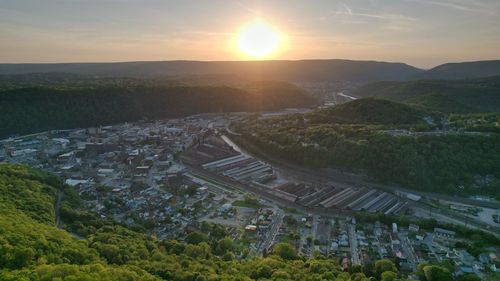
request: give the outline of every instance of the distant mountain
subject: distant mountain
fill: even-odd
[[[334,59],[330,60],[304,60],[290,61],[286,60],[264,61],[212,61],[208,62],[198,61],[166,61],[144,62],[98,63],[69,63],[47,64],[0,64],[0,74],[12,74],[45,73],[53,72],[92,75],[137,77],[169,77],[198,76],[232,76],[236,79],[255,80],[265,80],[269,79],[293,82],[347,81],[358,82],[365,82],[386,80],[395,81],[405,80],[423,72],[423,70],[401,63],[394,63],[371,61],[358,61]]]
[[[387,100],[372,98],[362,98],[333,107],[320,110],[310,113],[309,117],[315,123],[333,123],[356,124],[413,124],[424,123],[424,117],[428,115],[427,113],[414,107],[408,105]]]
[[[500,112],[500,76],[495,77],[474,79],[456,80],[452,81],[448,80],[422,80],[403,82],[379,82],[366,85],[357,89],[353,94],[358,97],[378,97],[409,104],[418,105],[425,108],[443,112],[466,113],[489,112]]]
[[[457,79],[476,78],[485,77],[496,76],[500,75],[500,60],[491,60],[489,61],[477,61],[473,62],[451,63],[443,64],[422,73],[417,74],[415,78],[424,79],[446,79],[444,80]]]

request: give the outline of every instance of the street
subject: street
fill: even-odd
[[[358,250],[358,246],[356,234],[355,225],[353,224],[349,224],[349,241],[351,249],[351,261],[353,265],[357,264],[361,264],[360,261]]]

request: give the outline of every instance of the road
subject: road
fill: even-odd
[[[451,224],[462,225],[466,226],[470,228],[478,229],[496,236],[499,236],[500,230],[499,232],[500,227],[493,227],[485,223],[474,220],[468,217],[461,216],[460,214],[445,214],[440,212],[434,208],[431,213],[428,208],[426,208],[419,206],[415,206],[411,208],[414,210],[414,216],[424,218],[431,218],[435,219],[439,222]]]
[[[263,252],[268,249],[272,246],[278,233],[284,217],[284,211],[278,208],[274,208],[273,211],[274,213],[271,225],[271,229],[267,232],[266,238],[262,242],[259,247],[257,252],[258,256],[262,256]]]
[[[351,223],[349,223],[349,241],[351,249],[351,261],[353,265],[357,264],[361,264],[360,261],[358,249],[357,237],[356,234],[355,225]]]
[[[191,166],[191,173],[197,177],[201,177],[204,179],[209,179],[223,185],[239,191],[252,193],[259,197],[264,198],[277,204],[280,206],[294,208],[303,212],[331,218],[344,218],[347,216],[352,216],[354,212],[347,210],[328,209],[321,207],[307,207],[274,195],[269,192],[269,188],[265,188],[250,184],[251,183],[243,184],[218,174],[203,169],[195,166]]]
[[[402,246],[403,250],[412,269],[413,270],[415,270],[419,262],[418,259],[408,238],[408,234],[404,233],[398,232],[398,236]]]
[[[60,209],[61,201],[63,194],[62,190],[58,190],[57,193],[56,197],[56,201],[54,205],[55,224],[57,228],[62,228],[63,225],[61,220],[60,217]]]
[[[275,168],[283,170],[287,174],[306,181],[320,183],[330,182],[338,185],[359,186],[369,186],[391,192],[396,191],[400,191],[415,194],[432,199],[438,199],[467,204],[480,207],[500,209],[500,203],[496,202],[480,201],[468,198],[437,193],[427,192],[408,189],[398,186],[385,185],[371,182],[366,179],[366,176],[362,175],[344,172],[338,170],[322,168],[323,169],[314,169],[294,164],[284,160],[271,156],[267,153],[263,153],[259,148],[247,142],[238,136],[232,135],[227,135],[234,145],[238,145],[240,150],[244,150],[252,156],[263,159],[273,165]]]
[[[54,204],[54,206],[55,226],[60,229],[63,229],[64,225],[64,224],[60,217],[60,207],[62,199],[64,193],[62,190],[58,190],[56,197],[56,201]],[[84,237],[71,231],[67,230],[68,233],[75,238],[79,240],[83,240],[86,238]]]
[[[191,167],[192,169],[191,173],[196,176],[215,181],[222,185],[226,186],[230,189],[235,189],[244,192],[250,192],[260,197],[262,197],[274,202],[281,206],[294,208],[303,211],[303,212],[333,218],[343,218],[347,216],[352,216],[355,212],[347,210],[333,210],[320,207],[306,207],[273,195],[266,190],[258,186],[250,184],[242,184],[214,173],[195,167]],[[496,231],[498,227],[494,228],[481,222],[478,222],[469,218],[463,218],[458,214],[453,215],[440,213],[438,210],[434,209],[431,216],[428,215],[429,211],[427,205],[419,204],[419,206],[413,206],[412,209],[416,210],[416,216],[419,217],[429,218],[430,217],[434,218],[440,222],[461,225],[467,224],[468,227],[479,229],[485,232],[498,236],[500,236],[499,232]]]
[[[357,98],[343,93],[338,93],[337,95],[347,98],[351,100],[355,100],[359,98]]]
[[[314,253],[315,250],[318,246],[314,244],[314,242],[317,238],[317,231],[319,220],[319,216],[315,215],[312,218],[312,222],[311,235],[313,239],[313,241],[310,246],[311,246],[309,254],[309,257],[312,257]]]
[[[278,170],[284,174],[288,174],[301,181],[316,183],[332,183],[337,186],[348,186],[352,187],[369,186],[390,192],[399,191],[407,192],[420,195],[432,199],[439,199],[467,204],[475,206],[486,207],[500,209],[500,204],[493,202],[489,202],[477,201],[466,198],[433,193],[410,190],[399,187],[378,184],[367,182],[363,176],[338,171],[330,169],[311,169],[296,165],[280,159],[265,154],[256,147],[233,135],[228,135],[237,146],[244,142],[246,151],[252,151],[249,154],[259,159],[260,158],[273,165]],[[441,211],[435,210],[436,216],[443,220],[447,218],[454,221],[458,224],[462,225],[467,224],[467,225],[493,234],[499,236],[500,228],[493,228],[486,224],[470,218],[466,218],[457,214],[446,214]],[[414,204],[421,208],[425,208],[427,205],[415,201]]]

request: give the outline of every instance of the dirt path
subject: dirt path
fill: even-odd
[[[60,218],[60,209],[61,201],[63,196],[63,192],[62,190],[58,190],[56,197],[56,201],[54,206],[55,214],[55,224],[57,228],[61,229],[63,226],[63,224]]]
[[[66,230],[70,235],[79,240],[85,240],[85,237],[82,236],[76,233],[64,229],[64,224],[60,217],[60,210],[62,198],[64,194],[63,190],[58,190],[56,197],[56,201],[54,205],[55,224],[58,229]]]

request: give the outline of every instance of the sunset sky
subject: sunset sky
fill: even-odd
[[[247,1],[229,0],[225,1],[191,0],[168,1],[152,0],[0,0],[0,63],[31,62],[89,62],[186,59],[191,60],[234,60],[249,59],[236,45],[235,41],[244,26],[257,19],[262,21],[283,35],[275,52],[265,59],[291,59],[338,58],[405,62],[420,67],[427,68],[447,62],[493,59],[500,59],[500,0],[360,0],[346,1],[327,0],[321,1],[285,0]]]

